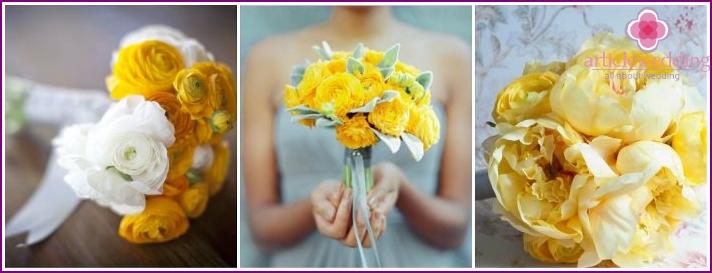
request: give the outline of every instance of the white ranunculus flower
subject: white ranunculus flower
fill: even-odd
[[[203,144],[196,147],[194,154],[192,168],[199,170],[206,168],[212,165],[214,154],[211,145],[207,144]]]
[[[92,199],[102,205],[111,207],[118,214],[139,214],[145,208],[145,195],[161,194],[163,183],[167,175],[169,164],[167,150],[174,142],[174,128],[165,115],[165,111],[157,103],[145,100],[140,96],[128,96],[112,106],[97,124],[93,125],[84,124],[63,129],[59,137],[53,141],[59,155],[58,163],[68,170],[65,180],[80,197]]]
[[[121,39],[119,49],[123,48],[130,45],[143,42],[149,40],[155,40],[164,42],[174,47],[180,51],[184,60],[186,67],[191,67],[195,62],[213,61],[214,59],[213,55],[205,49],[203,45],[195,39],[188,37],[181,32],[168,26],[160,25],[149,25],[129,33]],[[118,56],[117,52],[114,52],[112,60],[112,67]]]

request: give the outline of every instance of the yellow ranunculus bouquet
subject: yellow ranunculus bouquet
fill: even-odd
[[[176,30],[162,26],[147,26],[129,34],[122,39],[119,49],[113,56],[113,74],[107,77],[106,81],[111,97],[117,100],[97,123],[73,125],[64,129],[54,141],[59,157],[57,162],[69,172],[64,179],[80,197],[94,200],[101,205],[109,207],[115,212],[124,216],[119,227],[119,235],[133,243],[151,243],[168,241],[177,238],[187,231],[190,219],[198,218],[204,211],[211,196],[218,192],[225,181],[229,167],[230,154],[228,142],[222,136],[233,128],[236,118],[236,92],[233,74],[227,66],[216,62],[200,43]]]
[[[513,81],[498,94],[493,114],[497,134],[489,159],[489,179],[497,196],[493,209],[514,227],[523,232],[524,249],[538,260],[553,263],[576,263],[581,267],[591,267],[607,260],[624,267],[640,267],[674,249],[669,238],[683,222],[697,216],[702,208],[694,188],[706,182],[707,156],[707,129],[703,101],[696,88],[674,78],[677,69],[658,60],[665,56],[657,52],[645,53],[627,38],[614,39],[611,35],[598,35],[586,42],[578,54],[566,63],[527,64],[521,77]],[[608,63],[627,66],[602,66],[598,56],[606,56]]]
[[[429,89],[433,76],[431,72],[422,72],[416,68],[398,61],[400,45],[395,45],[383,53],[367,49],[360,44],[351,52],[332,52],[327,43],[323,42],[323,47],[313,47],[321,59],[316,62],[296,67],[292,70],[291,83],[284,89],[284,103],[294,120],[310,128],[315,126],[335,129],[336,138],[346,149],[344,175],[343,180],[346,186],[354,188],[354,218],[357,207],[362,206],[361,212],[367,213],[366,192],[374,185],[370,166],[371,147],[381,141],[394,153],[398,151],[403,142],[417,161],[421,159],[427,149],[439,140],[440,123],[430,104],[431,95]]]

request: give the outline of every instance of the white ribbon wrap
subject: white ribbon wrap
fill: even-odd
[[[63,180],[67,172],[57,164],[56,154],[52,151],[43,178],[37,189],[30,198],[12,219],[6,224],[5,237],[15,236],[27,232],[28,234],[26,241],[18,246],[29,246],[44,240],[58,228],[74,210],[81,200]],[[29,125],[36,124],[47,124],[59,127],[82,122],[94,122],[98,121],[113,101],[109,97],[107,91],[79,90],[33,83],[30,83],[27,91],[27,96],[23,103],[24,113]],[[14,77],[7,80],[24,81]]]
[[[368,264],[362,242],[361,241],[360,231],[358,229],[357,220],[358,212],[360,211],[366,225],[367,231],[374,254],[377,267],[381,267],[381,265],[376,242],[370,222],[369,215],[370,211],[367,202],[367,189],[364,162],[364,156],[360,150],[353,150],[351,155],[347,163],[351,168],[351,178],[353,190],[353,196],[354,200],[352,208],[352,221],[355,235],[357,233],[356,240],[363,268],[367,268]]]

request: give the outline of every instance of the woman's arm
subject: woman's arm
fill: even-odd
[[[404,215],[411,228],[426,241],[441,248],[456,248],[461,244],[466,234],[471,214],[471,183],[472,167],[471,160],[472,126],[472,93],[471,52],[468,45],[456,39],[439,42],[448,46],[443,62],[448,65],[442,76],[447,79],[449,95],[446,103],[447,121],[446,139],[441,139],[444,143],[437,197],[422,192],[410,184],[404,175],[400,175],[398,197],[396,205]],[[397,169],[390,172],[400,172],[394,165],[385,169]]]
[[[254,242],[258,248],[264,251],[269,251],[287,247],[300,241],[315,229],[315,225],[310,201],[306,199],[289,205],[283,205],[280,200],[279,181],[276,159],[273,141],[273,122],[274,116],[273,91],[277,89],[281,83],[279,78],[275,77],[274,68],[276,64],[273,54],[282,50],[275,47],[275,42],[265,41],[255,46],[246,62],[242,84],[242,105],[241,130],[242,138],[241,142],[242,170],[246,184],[248,207],[249,222]]]

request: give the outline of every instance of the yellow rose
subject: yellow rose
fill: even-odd
[[[373,124],[375,128],[384,134],[398,137],[404,131],[408,122],[410,111],[409,106],[411,106],[402,100],[400,95],[389,102],[378,104],[369,115],[368,118],[369,123]]]
[[[146,207],[144,211],[139,214],[124,216],[121,221],[119,229],[120,236],[130,242],[138,244],[147,243],[158,243],[172,240],[182,235],[188,230],[189,224],[187,217],[177,202],[169,198],[163,197],[151,197],[146,200]]]
[[[191,119],[191,115],[181,109],[181,105],[174,93],[158,92],[149,95],[146,99],[150,101],[154,101],[160,104],[163,109],[165,110],[169,120],[173,125],[175,129],[174,137],[178,140],[186,139],[188,141],[194,141],[195,121]]]
[[[196,148],[196,143],[190,141],[182,140],[183,141],[178,141],[168,148],[169,169],[166,180],[172,180],[185,175],[192,165],[194,152]]]
[[[184,175],[168,180],[168,179],[164,182],[163,187],[163,191],[162,195],[165,196],[170,197],[177,196],[188,188],[188,181],[185,176],[186,175]]]
[[[405,131],[415,136],[423,142],[424,150],[428,150],[433,145],[439,141],[440,135],[440,123],[434,111],[430,105],[423,105],[421,106],[415,106],[410,108],[410,114]]]
[[[515,124],[523,120],[528,119],[537,118],[552,111],[549,106],[549,91],[552,87],[559,77],[555,73],[549,72],[535,73],[527,74],[515,80],[498,93],[492,115],[496,122],[506,122],[511,124]]]
[[[643,80],[642,84],[634,79],[617,79],[618,75],[628,75],[617,71],[611,71],[612,75],[605,70],[595,70],[576,64],[566,70],[550,91],[549,100],[552,111],[562,117],[577,130],[585,134],[593,136],[606,135],[617,138],[629,143],[641,140],[662,140],[666,131],[674,122],[683,106],[684,98],[684,86],[680,81],[664,80],[651,81]]]
[[[213,154],[213,161],[211,166],[202,172],[203,181],[209,188],[210,196],[215,195],[222,187],[225,182],[229,170],[230,156],[229,145],[227,141],[221,141],[212,144]]]
[[[707,144],[706,140],[707,132],[707,127],[704,112],[693,112],[682,116],[677,126],[677,131],[672,139],[672,146],[680,157],[684,168],[685,176],[695,185],[700,185],[706,181],[706,176],[708,163],[707,158]]]
[[[177,198],[179,203],[181,207],[189,218],[195,219],[202,215],[206,208],[209,200],[209,186],[205,183],[196,183],[180,194]]]
[[[534,236],[545,236],[560,240],[568,240],[578,243],[583,240],[583,232],[577,217],[577,196],[586,177],[579,177],[573,172],[576,168],[563,153],[566,149],[580,143],[582,139],[575,131],[566,129],[559,121],[549,118],[522,121],[515,126],[506,123],[498,124],[496,128],[501,137],[495,143],[488,169],[489,179],[497,197],[493,207],[505,219],[522,232]]]
[[[533,236],[525,233],[523,236],[524,247],[525,251],[538,260],[549,263],[576,263],[583,252],[580,245],[570,240],[559,240],[544,236]]]
[[[118,58],[113,68],[113,75],[107,78],[106,82],[112,98],[119,99],[129,95],[141,94],[145,97],[156,92],[172,92],[172,84],[175,77],[184,66],[184,63],[180,52],[172,46],[160,41],[146,41],[141,43],[131,45],[121,49],[118,54]]]
[[[301,104],[305,104],[311,108],[318,109],[318,108],[314,100],[316,95],[316,91],[317,87],[321,84],[324,79],[331,74],[328,69],[327,63],[323,61],[319,61],[311,64],[306,69],[301,81],[297,87],[297,92],[299,96]]]
[[[214,95],[211,91],[211,78],[200,70],[194,68],[181,70],[176,77],[174,83],[174,87],[177,93],[178,99],[184,110],[189,113],[194,120],[209,117],[215,109],[210,101],[214,100]]]
[[[345,123],[335,128],[337,140],[343,144],[346,147],[350,149],[355,149],[368,147],[377,143],[379,139],[371,130],[365,115],[361,114],[357,114],[353,117],[345,121]]]
[[[353,75],[346,73],[337,73],[329,76],[316,88],[315,102],[316,108],[326,114],[334,114],[341,120],[346,120],[348,112],[353,109],[364,105],[364,98],[363,89],[358,79]]]

